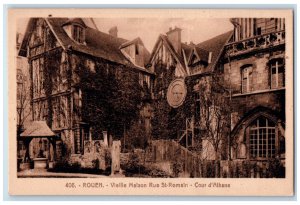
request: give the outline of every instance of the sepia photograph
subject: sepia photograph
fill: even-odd
[[[132,195],[138,187],[144,194],[154,188],[167,190],[171,195],[171,187],[185,194],[192,188],[191,195],[203,195],[199,190],[213,188],[213,193],[239,187],[232,184],[238,180],[245,180],[254,186],[261,182],[289,182],[287,192],[273,192],[293,194],[293,65],[292,12],[257,11],[257,15],[249,10],[244,15],[242,11],[235,11],[232,15],[224,10],[219,14],[194,11],[188,16],[189,10],[163,12],[157,11],[158,15],[148,12],[136,11],[120,13],[116,10],[110,15],[88,15],[84,11],[67,15],[45,10],[42,15],[22,16],[22,12],[14,10],[14,32],[9,34],[15,46],[9,48],[14,54],[14,76],[10,76],[15,87],[14,97],[15,103],[10,104],[15,113],[14,120],[9,122],[15,130],[10,138],[10,170],[15,182],[29,183],[38,180],[60,181],[64,177],[64,188],[70,190],[90,188],[118,190],[129,187]]]

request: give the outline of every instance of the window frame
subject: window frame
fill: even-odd
[[[275,58],[277,59],[272,59],[269,63],[269,71],[270,85],[270,89],[275,89],[284,88],[285,86],[285,63],[283,58]],[[282,68],[282,84],[280,87],[279,84],[279,68]],[[275,86],[273,86],[272,79],[273,75],[275,75]],[[273,74],[273,70],[275,67],[275,74]]]
[[[84,29],[81,25],[75,24],[73,24],[72,27],[72,36],[75,41],[82,44],[84,43]]]
[[[248,127],[248,149],[249,159],[252,160],[265,160],[272,159],[276,158],[276,156],[278,152],[278,142],[277,125],[273,121],[266,117],[260,116],[251,122]],[[261,119],[265,119],[266,121],[265,126],[260,126],[259,124],[259,120]],[[251,126],[256,123],[256,127],[255,128],[251,127]],[[270,123],[274,123],[274,126],[269,126]],[[251,132],[252,130],[255,135],[254,134],[253,136]],[[272,139],[272,134],[274,137],[273,141]],[[265,136],[265,138],[263,138],[263,133]],[[254,151],[255,155],[252,154]],[[253,145],[255,146],[253,149]],[[269,131],[274,130],[271,132]],[[254,138],[251,137],[254,136]],[[264,155],[265,152],[265,157]]]
[[[253,88],[252,85],[253,87],[253,65],[251,64],[246,64],[241,67],[241,93],[251,93]],[[246,79],[246,92],[244,89],[244,79]],[[248,78],[244,78],[245,71],[246,71],[247,77]]]

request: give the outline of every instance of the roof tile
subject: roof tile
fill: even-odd
[[[25,130],[20,136],[23,137],[50,137],[55,136],[55,133],[50,129],[46,123],[46,121],[33,121],[33,122],[29,124],[29,125]]]

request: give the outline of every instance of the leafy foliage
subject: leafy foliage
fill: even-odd
[[[192,92],[193,86],[189,83],[192,83],[186,78],[187,90],[187,95],[185,101],[183,105],[177,108],[173,108],[168,104],[166,95],[167,93],[168,87],[171,81],[175,79],[174,73],[175,71],[175,66],[171,66],[168,70],[163,64],[158,63],[154,66],[158,77],[156,80],[156,85],[154,90],[155,100],[153,105],[154,109],[154,117],[152,120],[152,128],[153,126],[152,133],[153,137],[157,139],[176,139],[179,131],[185,129],[185,122],[186,118],[191,117],[193,108],[193,97]]]
[[[139,108],[142,102],[142,88],[138,82],[138,73],[133,71],[122,65],[113,64],[108,62],[98,60],[96,61],[95,72],[91,71],[84,63],[84,59],[82,59],[76,71],[77,75],[81,77],[78,86],[82,91],[82,119],[93,127],[93,135],[100,136],[103,130],[107,130],[111,134],[115,136],[120,136],[123,134],[124,128],[129,128],[134,120],[139,117]]]

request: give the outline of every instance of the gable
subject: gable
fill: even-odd
[[[19,54],[20,56],[27,57],[32,57],[40,54],[48,50],[58,47],[62,46],[61,45],[45,19],[41,18],[33,18],[29,20],[23,40],[20,47]]]
[[[128,58],[131,62],[137,66],[144,67],[147,62],[148,62],[149,58],[149,53],[145,47],[141,39],[139,38],[137,38],[131,41],[128,41],[124,43],[120,46],[120,49],[124,56]]]
[[[200,61],[200,58],[194,53],[193,52],[191,59],[189,63],[190,63],[190,65],[196,64],[196,63]]]
[[[151,54],[150,61],[151,66],[152,64],[152,69],[155,73],[155,69],[154,66],[159,63],[165,65],[166,69],[168,69],[171,67],[175,67],[175,75],[178,77],[185,77],[187,74],[184,68],[184,63],[180,61],[179,57],[178,56],[169,44],[169,42],[165,39],[163,35],[160,35],[157,41]]]
[[[222,55],[225,44],[228,43],[233,33],[233,31],[229,31],[227,32],[222,34],[214,37],[210,39],[196,45],[197,48],[211,53],[210,59],[210,63],[206,66],[204,70],[201,71],[201,73],[204,73],[213,71],[218,62],[221,55]],[[196,73],[194,74],[198,74],[200,73]]]

